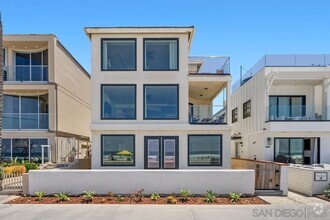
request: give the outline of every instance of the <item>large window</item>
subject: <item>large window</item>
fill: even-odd
[[[189,135],[188,138],[188,165],[191,166],[221,166],[222,164],[222,135]]]
[[[238,111],[237,107],[233,109],[232,112],[232,123],[234,123],[238,121]]]
[[[179,118],[178,113],[179,115],[179,109],[178,96],[179,92],[178,89],[178,85],[144,85],[144,119],[173,119],[177,120]]]
[[[269,99],[269,120],[307,120],[306,113],[305,96],[270,96]]]
[[[144,70],[178,70],[178,39],[144,39]]]
[[[246,101],[248,102],[243,103],[243,119],[244,119],[251,116],[251,100]]]
[[[305,163],[304,162],[304,139],[302,138],[275,138],[275,158],[280,155],[283,155],[291,158],[291,162],[301,164]]]
[[[135,136],[133,135],[101,135],[101,143],[102,141],[101,148],[102,146],[101,165],[104,166],[134,166],[135,164]]]
[[[48,50],[44,50],[46,51],[36,52],[15,52],[15,74],[13,75],[7,76],[8,80],[11,81],[48,81]]]
[[[4,95],[3,98],[4,105],[3,114],[3,129],[48,129],[48,93],[43,95],[30,96],[26,96]]]
[[[136,119],[136,85],[101,85],[102,94],[101,97],[101,118],[104,119]]]
[[[136,39],[102,39],[102,65],[102,71],[132,71],[136,70]]]

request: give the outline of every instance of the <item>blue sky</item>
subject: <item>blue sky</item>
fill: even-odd
[[[63,0],[0,0],[0,6],[5,34],[34,33],[54,33],[65,46],[90,73],[90,43],[83,31],[83,27],[88,26],[187,26],[192,25],[196,27],[196,31],[190,55],[218,55],[231,57],[231,72],[235,82],[239,77],[239,68],[241,64],[247,69],[259,60],[264,54],[281,53],[330,53],[330,15],[329,11],[330,1],[326,0],[200,0],[168,0],[164,1],[150,0]]]

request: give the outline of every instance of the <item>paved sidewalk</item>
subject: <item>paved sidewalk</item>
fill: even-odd
[[[286,204],[290,205],[297,204],[304,204],[306,205],[311,204],[315,204],[317,203],[322,204],[326,204],[330,205],[330,203],[324,200],[314,197],[307,196],[289,191],[288,196],[258,196],[271,204]]]
[[[2,204],[14,199],[20,196],[10,195],[0,195],[0,204]],[[1,220],[1,215],[0,218]]]

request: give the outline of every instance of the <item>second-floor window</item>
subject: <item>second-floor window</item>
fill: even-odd
[[[178,39],[144,39],[144,70],[166,71],[167,70],[178,70]]]
[[[117,85],[111,84],[113,85],[101,85],[101,119],[136,119],[136,85]]]
[[[48,50],[43,50],[45,51],[37,52],[15,52],[15,66],[13,74],[9,74],[6,78],[10,81],[48,81]]]
[[[136,39],[102,39],[101,53],[102,53],[101,63],[102,67],[102,71],[136,71]]]
[[[172,119],[176,120],[179,119],[179,90],[178,85],[144,85],[144,119]]]
[[[270,96],[269,99],[269,120],[306,120],[310,119],[306,116],[306,97],[304,96]]]
[[[234,123],[238,121],[238,111],[237,107],[233,109],[232,112],[232,123]]]
[[[247,118],[251,116],[251,100],[249,100],[244,103],[243,104],[243,119]]]

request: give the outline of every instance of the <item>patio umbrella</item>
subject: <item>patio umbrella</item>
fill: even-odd
[[[133,153],[130,152],[126,150],[122,150],[124,151],[121,151],[117,153],[116,154],[116,155],[127,156],[133,156]]]

